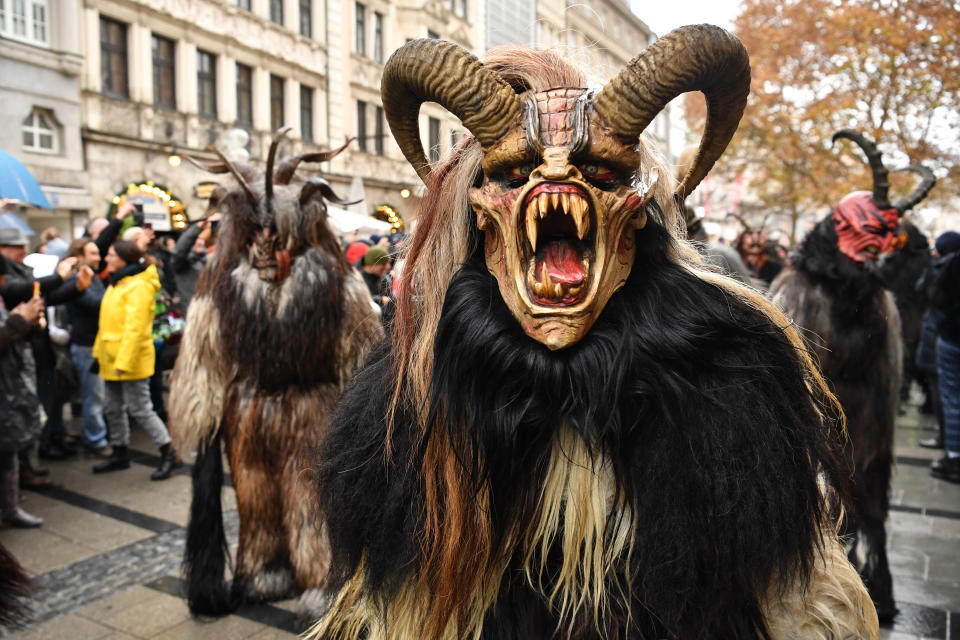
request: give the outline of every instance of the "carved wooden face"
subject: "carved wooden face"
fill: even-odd
[[[509,132],[483,155],[483,185],[470,190],[470,203],[476,215],[478,228],[484,232],[487,269],[497,280],[504,301],[528,336],[555,350],[572,345],[586,334],[612,295],[625,283],[634,260],[635,232],[646,224],[646,206],[657,178],[655,171],[648,175],[640,165],[637,139],[627,140],[592,120],[590,95],[582,88],[560,88],[534,94],[526,99],[524,125]]]
[[[899,213],[895,208],[880,209],[873,200],[871,192],[859,191],[847,195],[838,203],[831,216],[837,236],[839,250],[858,266],[875,262],[880,255],[897,250],[905,244],[905,235],[895,233],[899,222]]]

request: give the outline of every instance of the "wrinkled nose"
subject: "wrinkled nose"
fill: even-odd
[[[531,173],[531,178],[538,178],[551,181],[562,181],[581,178],[580,172],[569,160],[570,149],[566,147],[547,147],[543,153],[543,163]]]

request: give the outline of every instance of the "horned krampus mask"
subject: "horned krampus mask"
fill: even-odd
[[[905,241],[907,234],[898,232],[900,217],[908,210],[923,200],[935,183],[935,179],[931,170],[921,165],[911,165],[900,170],[918,172],[922,177],[921,182],[910,195],[892,204],[888,201],[889,181],[889,172],[883,164],[881,154],[874,143],[858,132],[844,128],[832,136],[832,142],[844,138],[854,141],[866,154],[873,177],[873,192],[859,191],[849,194],[840,200],[830,217],[838,238],[838,249],[857,265],[872,264],[880,255],[899,249]]]
[[[625,283],[634,262],[635,234],[660,207],[651,197],[659,176],[641,165],[640,134],[671,99],[687,91],[703,91],[707,102],[707,125],[695,159],[676,192],[680,198],[694,189],[722,153],[738,125],[749,91],[750,75],[748,55],[739,40],[717,26],[701,25],[681,28],[663,37],[633,60],[598,93],[579,87],[560,87],[536,93],[509,84],[465,50],[452,43],[428,39],[412,41],[393,54],[383,73],[382,96],[387,119],[399,146],[429,188],[433,182],[419,134],[418,115],[422,102],[435,101],[456,115],[481,144],[483,177],[470,192],[470,203],[484,236],[486,261],[508,308],[530,337],[555,350],[576,343],[588,331],[612,295]]]
[[[252,166],[232,163],[215,147],[207,147],[219,157],[219,163],[205,164],[190,160],[200,168],[215,173],[232,173],[241,189],[216,188],[210,197],[210,212],[219,211],[227,216],[226,227],[229,231],[220,240],[232,245],[226,249],[228,255],[246,254],[247,259],[263,281],[282,283],[290,273],[292,263],[305,249],[324,245],[337,256],[341,249],[324,224],[317,225],[317,217],[326,218],[326,201],[348,205],[336,195],[325,179],[315,176],[305,179],[295,174],[301,162],[325,162],[339,154],[349,143],[330,151],[305,153],[291,157],[274,170],[278,147],[288,129],[276,132],[269,149],[265,171]]]

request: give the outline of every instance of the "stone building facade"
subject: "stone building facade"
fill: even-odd
[[[204,149],[213,144],[233,157],[263,165],[274,130],[290,127],[281,155],[340,145],[347,136],[357,138],[344,153],[320,169],[341,195],[365,199],[356,209],[368,213],[385,204],[406,220],[414,218],[423,186],[391,138],[383,114],[379,91],[381,71],[391,52],[411,38],[438,37],[453,40],[480,56],[491,45],[517,41],[541,48],[560,46],[580,53],[596,81],[602,83],[654,37],[622,0],[535,0],[528,10],[536,19],[498,41],[490,37],[519,22],[499,0],[24,0],[43,7],[50,25],[46,46],[16,41],[3,32],[2,76],[3,108],[21,122],[37,108],[55,116],[61,142],[56,154],[20,149],[18,154],[38,176],[48,194],[58,193],[59,206],[53,214],[30,208],[28,220],[37,229],[50,219],[75,235],[85,218],[105,215],[124,197],[143,203],[146,216],[158,231],[175,231],[205,214],[205,199],[213,184],[225,178],[208,174],[183,160],[186,155],[209,160],[215,156]],[[421,136],[432,157],[446,153],[463,132],[458,120],[435,104],[425,104],[421,113]],[[0,132],[3,149],[20,148],[20,130]]]

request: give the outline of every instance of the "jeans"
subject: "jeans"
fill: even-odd
[[[104,408],[104,415],[108,424],[110,444],[114,446],[129,446],[130,430],[128,417],[145,429],[156,446],[161,447],[170,442],[170,436],[164,424],[154,411],[150,396],[149,378],[139,380],[123,381],[105,381],[106,390]]]
[[[103,413],[104,380],[97,374],[90,371],[94,360],[92,356],[92,347],[71,344],[70,348],[73,361],[77,370],[81,385],[83,437],[86,445],[97,450],[107,445],[107,431]]]
[[[946,451],[954,453],[960,453],[960,345],[947,341],[940,337],[937,342],[937,360],[940,395],[942,406],[944,425],[945,447]]]
[[[46,421],[41,432],[41,444],[62,439],[65,434],[62,418],[63,404],[58,400],[54,383],[54,367],[43,367],[37,366],[37,395],[46,416]]]

